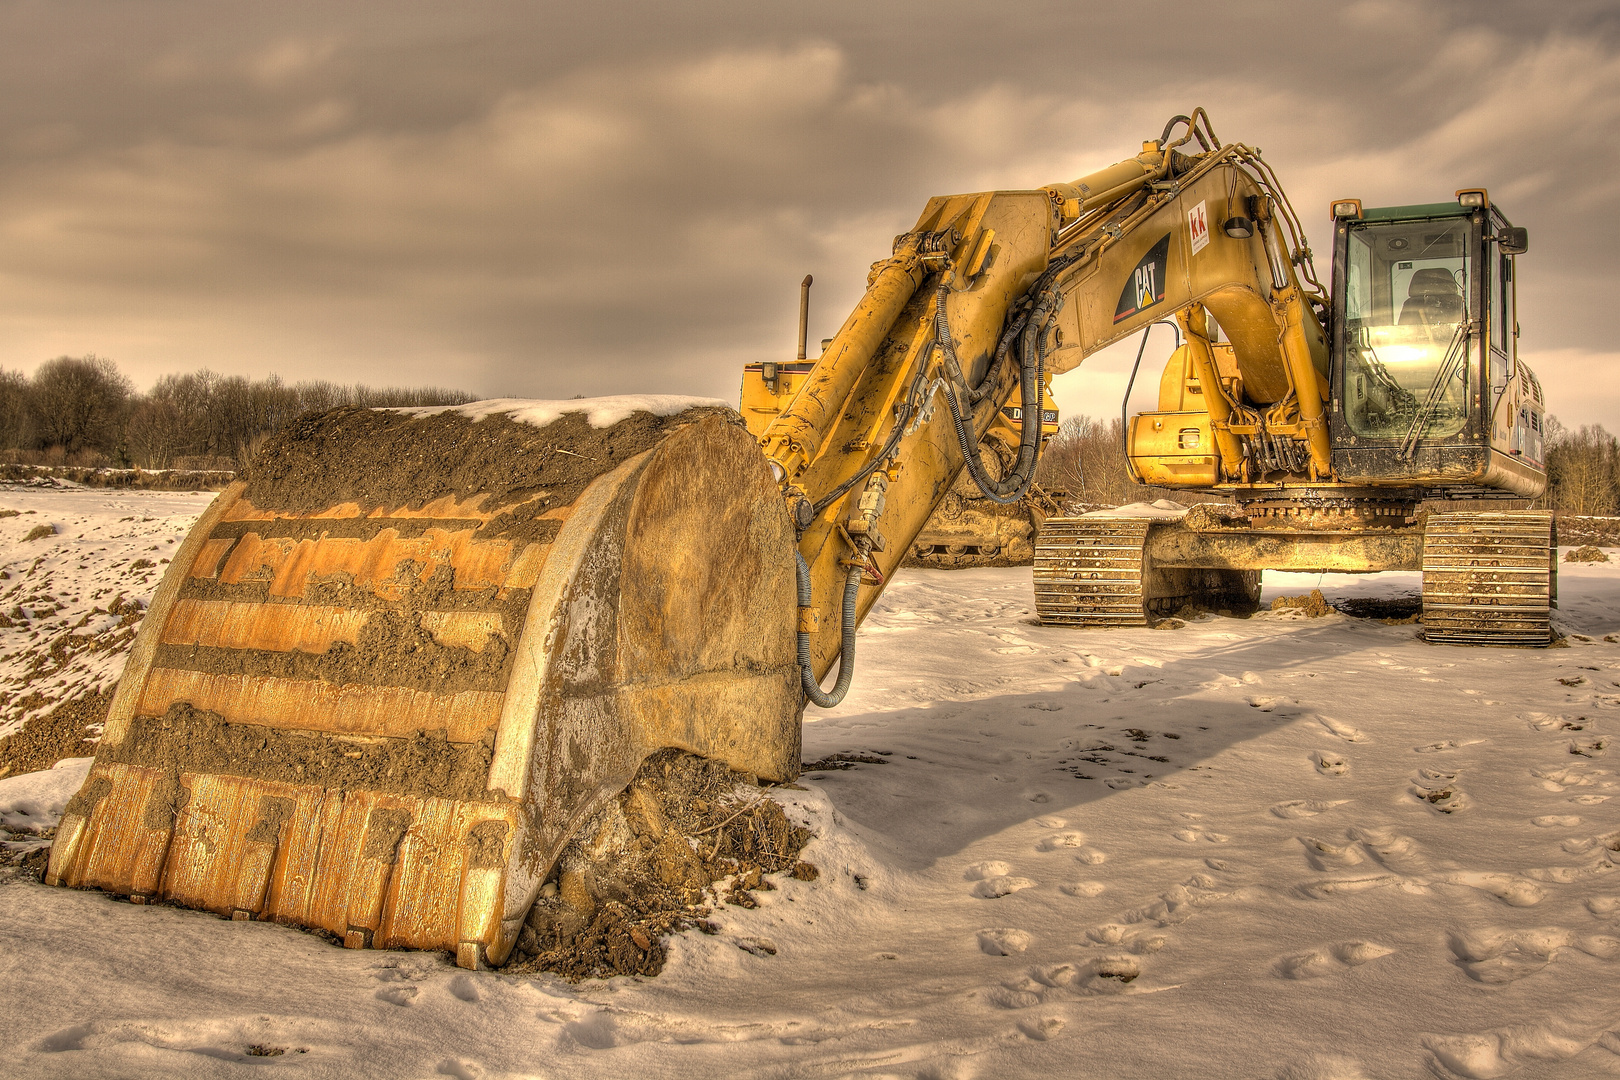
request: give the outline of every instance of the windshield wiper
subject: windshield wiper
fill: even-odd
[[[1466,320],[1458,324],[1439,370],[1429,388],[1422,405],[1413,420],[1402,442],[1398,455],[1403,460],[1409,461],[1413,459],[1423,432],[1438,410],[1444,395],[1446,385],[1454,375],[1455,370],[1467,356],[1467,344],[1475,327],[1474,320]]]

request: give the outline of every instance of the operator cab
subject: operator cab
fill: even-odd
[[[1532,373],[1517,362],[1513,280],[1514,256],[1526,250],[1525,230],[1512,227],[1481,190],[1466,190],[1452,203],[1363,210],[1356,200],[1336,201],[1331,340],[1333,393],[1329,417],[1335,471],[1341,480],[1376,485],[1438,484],[1456,493],[1533,496],[1544,487],[1541,393]]]

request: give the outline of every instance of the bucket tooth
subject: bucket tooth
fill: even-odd
[[[576,412],[541,427],[476,410],[344,410],[297,422],[262,451],[248,477],[216,498],[175,556],[142,625],[87,781],[64,814],[46,880],[328,931],[350,947],[447,949],[464,967],[503,963],[563,844],[653,753],[667,746],[718,759],[740,772],[787,780],[797,773],[801,695],[795,653],[794,532],[759,448],[731,410],[705,408],[664,418],[641,412],[602,432]]]

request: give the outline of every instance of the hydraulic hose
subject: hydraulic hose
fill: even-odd
[[[846,579],[842,607],[840,669],[836,683],[831,692],[822,691],[813,670],[808,631],[800,628],[797,633],[797,651],[803,689],[809,701],[824,709],[836,707],[843,700],[853,680],[855,659],[856,607],[863,569],[860,565],[851,566]],[[809,568],[802,554],[795,548],[798,597],[798,606],[802,609],[811,607],[813,599]]]
[[[1130,458],[1129,447],[1129,431],[1128,408],[1131,395],[1151,330],[1156,326],[1163,324],[1171,327],[1175,335],[1175,347],[1180,348],[1181,336],[1178,324],[1170,320],[1160,320],[1145,327],[1143,333],[1137,356],[1131,372],[1121,406],[1121,447],[1128,471],[1136,482],[1142,482]]]
[[[1056,293],[1043,290],[1017,332],[1020,368],[1020,398],[1023,418],[1018,459],[1011,473],[1000,481],[993,480],[986,472],[980,455],[977,436],[970,429],[971,416],[958,399],[957,387],[965,388],[945,315],[946,287],[942,285],[936,302],[936,335],[950,380],[945,392],[959,446],[970,474],[985,497],[999,504],[1010,504],[1023,498],[1033,478],[1039,454],[1044,373],[1044,339],[1048,321],[1060,301]]]

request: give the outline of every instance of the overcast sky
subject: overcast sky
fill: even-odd
[[[1040,186],[1131,155],[1173,115],[1204,105],[1222,139],[1260,146],[1288,189],[1327,270],[1329,198],[1355,195],[1371,206],[1447,200],[1458,187],[1482,185],[1532,240],[1520,264],[1521,351],[1537,369],[1560,418],[1620,428],[1620,355],[1613,321],[1620,268],[1620,3],[1610,0],[1313,3],[1307,0],[1207,3],[827,2],[804,3],[290,2],[28,0],[0,3],[0,366],[28,371],[56,354],[110,356],[144,389],[161,373],[190,370],[458,388],[493,397],[672,391],[734,398],[743,362],[792,357],[799,278],[813,272],[812,339],[832,334],[860,293],[867,270],[933,194]],[[1107,355],[1060,380],[1059,402],[1067,412],[1117,413],[1126,363]]]

